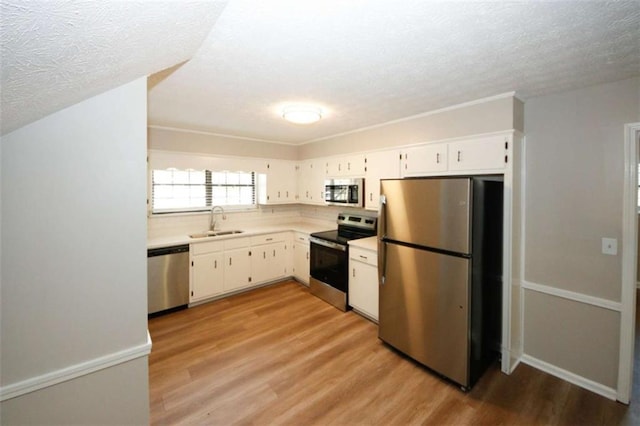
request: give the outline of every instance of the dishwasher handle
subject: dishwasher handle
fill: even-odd
[[[189,252],[189,246],[188,244],[182,245],[166,247],[150,249],[148,249],[147,254],[147,258],[151,257],[167,255],[181,253]]]

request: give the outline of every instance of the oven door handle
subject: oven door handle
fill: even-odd
[[[345,245],[340,244],[321,239],[316,237],[310,236],[309,239],[310,242],[313,243],[326,247],[334,249],[341,251],[346,252],[347,248]]]
[[[384,240],[386,237],[386,216],[385,212],[386,202],[386,195],[380,195],[378,218],[378,266],[378,279],[379,285],[384,285],[386,278],[386,243]]]

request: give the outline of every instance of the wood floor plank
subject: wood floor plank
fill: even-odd
[[[496,362],[469,393],[464,393],[456,386],[387,346],[377,338],[377,326],[353,312],[343,313],[310,294],[306,288],[292,280],[149,320],[149,328],[153,342],[149,363],[151,424],[261,425],[562,425],[617,425],[638,424],[640,413],[637,402],[627,406],[606,399],[522,364],[509,376],[502,374]],[[640,394],[637,382],[633,394]]]

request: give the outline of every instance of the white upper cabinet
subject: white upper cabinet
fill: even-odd
[[[496,136],[477,137],[449,142],[435,143],[430,143],[403,149],[401,169],[402,177],[468,174],[481,174],[500,173],[508,163],[512,135],[494,135]]]
[[[266,172],[258,174],[258,198],[259,204],[282,204],[295,203],[297,190],[296,177],[296,163],[291,161],[281,160],[271,160],[265,163]]]
[[[327,178],[342,177],[364,177],[365,173],[365,167],[364,154],[357,154],[341,157],[337,157],[327,158],[325,164],[325,174]]]
[[[508,162],[510,140],[510,136],[493,136],[453,142],[449,143],[449,170],[454,171],[474,171],[503,169]]]
[[[297,202],[305,204],[311,204],[324,205],[324,189],[325,167],[325,159],[304,160],[299,164],[297,172],[298,179]]]
[[[400,177],[400,150],[388,150],[386,151],[378,151],[366,154],[365,157],[365,209],[377,210],[379,206],[380,179],[396,178]]]
[[[408,148],[403,150],[402,159],[402,177],[421,176],[427,173],[442,172],[447,170],[447,161],[448,145],[445,143],[439,143],[435,144],[429,144]]]

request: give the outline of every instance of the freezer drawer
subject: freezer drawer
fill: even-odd
[[[466,387],[469,383],[469,301],[470,259],[446,255],[390,243],[386,243],[386,256],[385,283],[379,286],[379,337],[385,342],[430,368]]]

